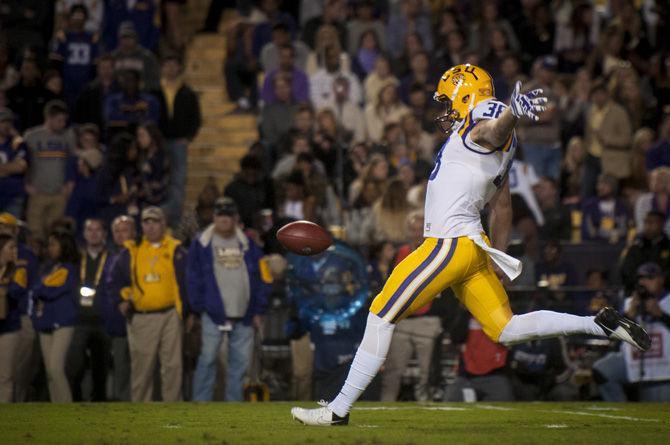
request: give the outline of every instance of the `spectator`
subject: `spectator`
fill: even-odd
[[[352,101],[351,94],[351,88],[348,77],[341,76],[336,78],[333,84],[333,93],[330,98],[325,104],[324,109],[328,109],[332,111],[337,123],[345,132],[344,138],[337,138],[339,142],[346,144],[352,143],[363,142],[366,140],[366,132],[365,117],[358,104]]]
[[[25,292],[19,300],[18,305],[20,316],[20,327],[16,349],[16,357],[14,377],[14,400],[19,403],[28,401],[29,386],[34,376],[37,372],[38,363],[37,350],[35,346],[36,334],[30,317],[29,310],[32,306],[29,302],[29,293]],[[8,213],[0,213],[0,235],[9,236],[14,239],[18,247],[18,257],[15,263],[16,268],[25,269],[27,276],[27,290],[32,289],[38,274],[38,261],[34,253],[24,244],[18,241],[19,229],[19,222],[16,217]]]
[[[583,203],[582,208],[582,240],[605,241],[615,244],[624,239],[628,229],[628,215],[623,202],[617,196],[617,182],[615,178],[607,175],[602,175],[598,178],[597,187],[597,196],[590,198]]]
[[[269,291],[269,284],[272,280],[261,249],[238,228],[239,219],[236,205],[231,198],[226,197],[217,199],[214,211],[214,222],[203,231],[190,245],[187,274],[189,299],[193,312],[199,316],[202,324],[202,346],[193,381],[195,401],[212,401],[221,341],[226,332],[228,337],[228,347],[225,401],[243,401],[243,379],[251,363],[251,350],[255,332],[261,328]]]
[[[560,59],[561,71],[568,72],[574,72],[586,62],[598,42],[599,27],[598,16],[594,9],[594,5],[587,2],[579,3],[574,5],[570,2],[563,2],[557,13],[556,27],[554,45],[554,52],[558,54]]]
[[[289,175],[294,169],[296,165],[298,155],[302,153],[307,153],[311,152],[310,140],[305,135],[297,134],[293,136],[290,148],[290,152],[282,156],[276,164],[272,172],[272,179],[276,180]],[[325,174],[326,170],[325,166],[320,161],[316,160],[315,162],[319,171]]]
[[[369,29],[361,35],[357,51],[355,53],[353,58],[352,69],[358,76],[361,81],[365,79],[366,76],[373,71],[375,64],[377,58],[381,56],[382,52],[379,41],[379,37],[373,29]]]
[[[124,249],[118,256],[108,279],[109,291],[114,295],[120,295],[122,300],[118,307],[121,313],[129,319],[127,329],[131,363],[131,401],[151,401],[156,360],[160,360],[162,400],[166,402],[180,401],[182,397],[182,327],[181,318],[188,315],[188,306],[184,281],[186,253],[177,240],[166,234],[166,217],[160,208],[151,206],[144,209],[141,215],[143,236],[141,241],[126,240]]]
[[[261,139],[272,153],[277,151],[277,144],[281,136],[289,131],[293,123],[287,116],[294,116],[298,109],[298,105],[292,96],[291,78],[284,75],[279,75],[274,77],[273,82],[273,92],[274,100],[263,108],[260,117],[260,127]]]
[[[183,67],[180,58],[174,55],[169,55],[163,59],[161,69],[161,88],[156,94],[160,104],[160,128],[166,140],[166,147],[170,160],[170,185],[167,198],[166,209],[170,226],[175,227],[178,223],[181,215],[185,193],[188,159],[187,152],[189,143],[195,138],[201,125],[201,114],[198,96],[182,78]]]
[[[435,139],[433,135],[428,133],[422,129],[419,119],[412,113],[407,113],[402,116],[400,123],[404,134],[404,138],[410,151],[414,157],[413,162],[418,162],[422,161],[432,167],[435,156],[434,152],[436,148]]]
[[[60,73],[56,70],[51,69],[45,72],[43,79],[44,86],[48,91],[52,93],[53,98],[61,100],[66,101],[66,98],[64,94],[64,89],[63,80]]]
[[[82,5],[86,8],[87,14],[84,26],[84,30],[92,34],[98,34],[102,31],[104,12],[104,0],[56,0],[56,31],[65,29],[70,14],[73,7],[77,5]]]
[[[377,40],[378,47],[382,52],[386,47],[386,34],[384,26],[382,22],[374,17],[374,2],[370,0],[364,0],[356,3],[355,8],[355,15],[353,19],[347,20],[346,26],[347,30],[347,51],[353,59],[361,47],[362,38],[365,33],[372,31]]]
[[[500,74],[494,77],[494,88],[497,97],[506,98],[510,96],[517,81],[522,81],[525,86],[527,78],[521,70],[521,61],[518,55],[514,53],[507,53],[501,56],[500,65]]]
[[[622,252],[622,259],[620,270],[623,283],[627,292],[632,292],[636,283],[636,275],[638,267],[647,262],[653,262],[662,266],[667,282],[670,283],[670,241],[667,236],[663,231],[663,227],[666,220],[666,215],[657,211],[649,211],[644,218],[642,229],[638,231],[638,235],[631,245],[627,249]]]
[[[339,224],[340,220],[340,205],[338,199],[340,190],[334,191],[330,180],[318,171],[314,156],[308,153],[303,153],[298,156],[296,164],[298,170],[301,172],[306,184],[306,188],[314,199],[315,208],[316,216],[315,214],[316,221],[324,227]],[[339,187],[339,181],[335,179],[335,187]]]
[[[493,78],[497,77],[502,73],[501,69],[501,65],[504,57],[511,52],[505,32],[499,27],[493,27],[490,32],[489,39],[489,51],[484,56],[481,61],[481,66],[490,73]]]
[[[274,189],[271,180],[264,176],[263,167],[261,161],[257,158],[251,155],[246,155],[240,161],[240,171],[234,178],[225,188],[224,195],[230,197],[235,203],[239,213],[239,218],[244,227],[251,228],[257,226],[254,223],[260,211],[264,209],[273,209],[274,205]]]
[[[562,141],[569,141],[573,136],[583,137],[584,135],[587,115],[591,107],[590,96],[590,92],[592,88],[593,82],[590,76],[590,72],[586,68],[582,68],[577,71],[567,94],[558,102],[562,118]],[[560,83],[555,86],[560,87]]]
[[[7,46],[6,42],[0,42],[0,91],[6,91],[16,85],[19,80],[19,74],[13,65],[9,62],[9,49]]]
[[[317,31],[324,25],[329,25],[335,27],[341,48],[347,48],[346,42],[347,34],[345,26],[346,16],[346,2],[343,0],[326,0],[324,6],[323,14],[309,20],[303,25],[302,38],[309,47],[316,49]]]
[[[304,71],[295,64],[295,51],[290,45],[278,47],[278,60],[277,68],[266,71],[267,74],[265,78],[261,94],[261,98],[266,106],[273,104],[278,100],[274,91],[274,82],[277,77],[282,76],[289,80],[291,87],[291,98],[296,103],[308,103],[310,99],[310,89],[309,80]]]
[[[139,173],[138,168],[138,150],[132,135],[124,132],[116,135],[111,141],[99,178],[99,182],[96,187],[96,194],[98,198],[98,212],[105,222],[109,223],[118,216],[126,214],[136,217],[139,213],[139,208],[137,202]]]
[[[130,70],[120,74],[120,87],[121,91],[112,93],[105,98],[104,109],[104,119],[107,125],[108,135],[110,139],[120,131],[132,131],[134,126],[142,122],[151,122],[158,123],[160,116],[159,104],[154,96],[140,90],[140,75],[138,71]]]
[[[3,7],[0,13],[0,19],[3,23],[3,33],[8,41],[11,53],[17,53],[25,48],[33,48],[36,53],[43,54],[46,45],[46,40],[52,35],[53,27],[51,10],[53,6],[50,2],[46,3],[40,0],[14,0],[12,1],[3,2]]]
[[[559,338],[537,340],[512,347],[509,354],[509,361],[512,372],[511,377],[515,400],[520,401],[554,400],[565,401],[578,400],[578,388],[569,380],[573,372],[566,360],[568,353],[564,340]]]
[[[466,53],[467,48],[466,47],[467,43],[463,31],[459,28],[454,28],[447,33],[445,41],[446,43],[446,47],[442,52],[441,57],[444,61],[444,66],[454,66],[465,63]]]
[[[400,57],[405,49],[404,45],[406,37],[409,33],[414,32],[418,33],[426,51],[431,52],[433,49],[433,37],[430,20],[420,0],[402,0],[399,12],[392,14],[389,18],[387,29],[387,34],[388,50],[392,57],[396,58]]]
[[[158,2],[151,0],[138,0],[134,2],[129,2],[122,0],[110,0],[105,3],[103,36],[107,48],[116,48],[117,45],[124,46],[124,35],[121,31],[125,26],[134,31],[135,38],[139,44],[148,51],[152,51],[157,48],[160,31],[159,27],[160,23],[160,11]]]
[[[561,185],[561,197],[564,204],[569,205],[578,205],[582,195],[582,191],[585,184],[584,179],[585,161],[586,153],[583,138],[575,136],[570,139],[567,145],[566,153],[562,162],[560,183]]]
[[[402,243],[405,239],[407,230],[406,225],[407,218],[411,210],[406,196],[407,192],[401,180],[396,178],[389,181],[388,186],[382,195],[373,206],[373,225],[375,232],[369,235],[377,241],[390,241],[396,244]]]
[[[436,339],[442,331],[441,318],[431,311],[432,301],[410,316],[397,322],[397,329],[394,334],[385,363],[385,369],[382,375],[382,384],[381,401],[396,401],[400,387],[401,379],[407,368],[412,354],[416,353],[419,370],[418,375],[418,381],[414,389],[414,396],[417,401],[427,401],[432,400],[429,384],[430,368]],[[406,238],[409,242],[399,247],[395,264],[399,263],[423,243],[424,216],[422,212],[414,212],[409,214],[405,222]]]
[[[611,175],[615,178],[627,178],[630,174],[630,150],[632,131],[630,120],[624,108],[610,99],[609,94],[603,83],[597,83],[592,87],[591,94],[592,105],[587,113],[585,124],[585,141],[588,153],[586,164],[586,182],[590,196],[595,179],[600,172]]]
[[[68,113],[66,104],[61,101],[50,101],[44,108],[44,124],[29,130],[25,133],[25,139],[29,152],[29,169],[27,175],[26,188],[28,195],[27,213],[26,217],[28,226],[34,237],[38,239],[43,239],[52,222],[64,215],[68,198],[72,191],[74,184],[74,170],[75,162],[74,153],[76,142],[73,130],[67,128]]]
[[[39,280],[32,289],[33,311],[32,317],[35,329],[39,334],[40,345],[47,375],[50,399],[54,403],[72,402],[72,395],[66,373],[66,357],[73,336],[77,315],[78,282],[77,269],[79,255],[73,234],[60,229],[51,233],[48,240],[48,261]]]
[[[364,90],[365,94],[364,101],[367,105],[376,101],[380,90],[390,82],[399,85],[399,81],[392,73],[389,59],[385,55],[380,55],[375,61],[374,70],[368,74],[364,81]]]
[[[93,79],[94,69],[99,50],[98,36],[84,29],[88,16],[88,9],[82,4],[75,4],[70,8],[66,30],[58,30],[52,42],[50,59],[58,67],[63,79],[65,97],[69,106],[73,109],[77,97],[85,85]]]
[[[18,350],[21,322],[20,301],[25,298],[28,283],[26,269],[17,266],[18,258],[18,245],[12,236],[7,234],[0,234],[0,403],[11,403],[13,399],[13,389],[16,376],[15,372],[18,356]]]
[[[325,63],[324,68],[319,69],[310,79],[310,94],[312,105],[317,109],[324,107],[332,97],[333,93],[333,84],[336,78],[340,77],[344,77],[348,79],[350,87],[351,102],[358,104],[362,101],[362,96],[361,88],[357,78],[349,71],[342,70],[339,51],[335,46],[330,46],[325,49]]]
[[[66,369],[74,401],[106,401],[107,372],[109,365],[109,341],[103,328],[103,289],[105,285],[103,281],[104,271],[109,270],[111,263],[111,258],[106,248],[107,232],[103,221],[95,218],[90,218],[85,221],[83,229],[83,236],[85,244],[81,252],[79,284],[77,299],[78,314],[71,345],[68,352]],[[86,369],[90,369],[92,380],[92,391],[89,398],[85,396],[83,389],[83,382]]]
[[[393,268],[394,262],[396,255],[396,249],[392,242],[385,241],[371,245],[369,254],[370,260],[367,267],[371,290],[371,295],[376,295],[381,291]]]
[[[307,188],[306,182],[301,171],[295,170],[280,183],[281,198],[277,205],[278,216],[291,219],[298,220],[316,221],[316,199]]]
[[[189,245],[196,235],[212,223],[213,217],[214,206],[216,199],[220,196],[220,192],[216,183],[213,177],[209,177],[206,183],[198,196],[195,208],[187,212],[183,215],[179,225],[173,235],[185,245]]]
[[[258,96],[257,78],[258,68],[258,61],[252,50],[253,26],[244,22],[230,28],[226,42],[226,56],[224,64],[224,72],[226,89],[229,99],[236,103],[236,112],[250,112],[256,107]],[[271,2],[276,0],[265,0]]]
[[[667,350],[660,348],[657,353],[635,353],[624,343],[620,352],[609,354],[594,364],[594,372],[599,391],[604,401],[621,402],[627,400],[622,386],[628,383],[636,384],[640,402],[670,402],[670,367],[666,366],[669,359]],[[668,292],[664,285],[664,277],[660,266],[655,263],[644,263],[637,270],[637,285],[635,291],[624,302],[625,315],[638,322],[643,322],[650,335],[658,339],[659,345],[665,345],[670,337],[670,301]]]
[[[144,88],[148,91],[157,91],[160,87],[160,81],[159,66],[155,56],[147,49],[138,43],[138,37],[135,25],[131,22],[126,21],[122,23],[118,29],[119,43],[118,47],[109,47],[116,48],[111,54],[115,63],[114,68],[117,73],[130,70],[138,72]]]
[[[520,141],[523,145],[525,158],[539,176],[547,176],[555,180],[559,179],[561,158],[560,133],[560,116],[558,112],[557,98],[553,92],[553,86],[555,79],[555,72],[557,68],[557,59],[552,56],[545,56],[535,62],[533,80],[523,86],[529,90],[541,88],[549,100],[546,111],[542,113],[537,122],[531,122],[521,121],[518,127]]]
[[[412,85],[418,84],[423,86],[427,100],[431,100],[437,87],[437,80],[439,79],[440,73],[435,72],[435,69],[430,69],[430,59],[428,53],[422,51],[413,55],[410,60],[410,72],[402,78],[399,88],[399,93],[404,103],[409,103],[409,94]]]
[[[286,12],[279,10],[280,0],[262,0],[259,4],[259,8],[265,19],[256,25],[253,29],[251,44],[251,48],[253,56],[256,60],[260,55],[261,51],[264,46],[271,41],[273,28],[275,24],[282,23],[288,27],[292,37],[295,37],[296,31],[296,25],[292,16]]]
[[[562,256],[563,251],[559,240],[549,240],[545,246],[542,253],[542,259],[535,265],[535,281],[539,287],[544,287],[553,290],[558,290],[562,287],[568,286],[575,286],[577,283],[576,272],[571,263],[565,260]]]
[[[86,124],[79,128],[79,148],[76,152],[77,164],[73,191],[69,198],[65,214],[75,219],[79,233],[83,230],[85,219],[97,216],[100,199],[97,195],[97,185],[100,181],[101,169],[104,155],[99,142],[99,132],[96,126],[92,124]]]
[[[435,119],[438,114],[438,109],[431,106],[432,96],[430,99],[426,97],[424,86],[419,84],[414,84],[410,86],[408,107],[409,107],[411,113],[420,124],[422,130],[427,133],[434,133],[435,129]],[[434,147],[431,147],[431,154],[432,152]]]
[[[109,338],[112,366],[112,399],[120,401],[130,401],[130,386],[131,364],[126,327],[126,319],[119,310],[118,306],[122,299],[120,295],[112,293],[110,279],[115,261],[119,258],[126,242],[132,242],[136,237],[135,220],[127,215],[122,215],[115,218],[111,224],[113,246],[110,250],[106,268],[103,272],[104,285],[100,289],[99,297],[102,301],[102,314],[105,332]]]
[[[646,168],[648,172],[658,167],[666,166],[670,167],[670,115],[666,115],[663,119],[658,131],[658,140],[654,146],[647,151],[646,156]]]
[[[76,101],[74,116],[73,121],[80,124],[91,123],[96,124],[100,130],[106,128],[106,121],[104,115],[104,106],[106,97],[117,90],[118,86],[115,80],[114,69],[114,59],[109,55],[103,55],[98,59],[97,66],[97,77],[92,81],[83,87]]]
[[[22,216],[25,198],[24,181],[25,174],[28,167],[27,160],[28,155],[26,145],[21,137],[17,133],[13,126],[14,116],[11,110],[7,109],[0,109],[0,212],[7,212],[18,218]]]
[[[470,41],[469,43],[471,50],[475,51],[482,57],[489,53],[490,49],[491,35],[496,28],[501,30],[509,43],[510,50],[514,51],[518,51],[520,47],[518,40],[509,22],[505,19],[499,17],[498,5],[495,0],[485,0],[481,5],[478,18],[474,21],[470,27]]]
[[[6,91],[7,107],[13,110],[17,118],[17,130],[24,131],[30,128],[41,124],[44,119],[44,109],[46,104],[49,100],[54,99],[54,95],[41,84],[41,73],[36,59],[24,58],[20,68],[20,77],[18,83],[13,87]]]
[[[636,189],[641,190],[646,188],[648,182],[647,178],[646,161],[646,155],[654,144],[655,134],[652,128],[644,127],[637,130],[633,136],[632,149],[632,154],[630,186]]]
[[[161,133],[157,125],[151,122],[138,125],[136,133],[136,144],[139,152],[138,161],[139,165],[138,200],[138,205],[142,208],[149,205],[154,206],[164,206],[168,196],[168,190],[170,178],[170,161],[165,148],[165,142]]]
[[[374,102],[368,103],[365,109],[365,117],[368,136],[371,141],[377,143],[382,140],[384,128],[387,124],[394,123],[399,123],[402,118],[405,114],[409,113],[409,109],[399,100],[396,85],[390,82],[379,91],[378,96]]]
[[[279,22],[272,27],[272,41],[263,46],[260,56],[260,64],[266,74],[270,73],[280,68],[282,55],[280,50],[284,47],[292,48],[292,61],[291,68],[304,72],[306,68],[308,55],[310,50],[301,40],[291,41],[291,35],[288,27],[283,23]]]
[[[362,195],[368,184],[372,185],[370,195],[376,199],[382,195],[386,188],[389,176],[389,164],[387,159],[381,154],[373,154],[368,160],[360,172],[358,177],[352,182],[349,191],[349,203],[354,204]],[[372,205],[371,201],[368,205]]]
[[[458,375],[453,383],[447,386],[445,394],[445,401],[451,402],[460,401],[472,402],[477,401],[514,401],[513,389],[505,368],[508,351],[504,346],[495,343],[485,335],[480,324],[464,309],[460,309],[449,334],[452,344],[459,345],[460,351]]]
[[[334,26],[327,24],[323,24],[318,30],[316,38],[315,48],[309,53],[307,61],[306,70],[307,74],[312,76],[320,69],[325,67],[326,61],[326,50],[331,47],[339,54],[340,66],[341,70],[347,72],[351,71],[352,65],[350,57],[343,49],[338,35],[337,30]]]
[[[515,211],[515,216],[518,218],[522,216],[532,217],[538,226],[544,225],[544,216],[538,202],[538,200],[534,192],[535,187],[541,182],[536,173],[532,165],[516,158],[510,169],[509,178],[509,185],[513,200],[523,202],[522,207],[523,211]]]
[[[556,240],[561,240],[566,241],[571,239],[571,211],[559,201],[558,190],[556,182],[546,177],[539,180],[535,190],[540,209],[542,213],[544,222],[539,228],[539,236],[541,241]]]
[[[648,176],[649,184],[649,192],[640,195],[635,202],[634,212],[635,216],[635,222],[638,233],[642,232],[646,216],[651,210],[666,215],[670,214],[670,167],[660,167],[651,171]],[[670,237],[670,219],[665,221],[664,226],[664,230]]]

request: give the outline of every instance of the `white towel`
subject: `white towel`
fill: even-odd
[[[471,235],[467,237],[486,252],[488,253],[491,258],[506,275],[512,280],[516,278],[521,274],[522,268],[522,262],[501,251],[493,248],[488,245],[481,234],[476,235]]]

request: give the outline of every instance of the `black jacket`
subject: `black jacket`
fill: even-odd
[[[201,125],[201,115],[198,96],[189,86],[183,84],[176,93],[173,106],[173,115],[169,117],[166,99],[162,89],[153,93],[159,102],[160,108],[160,128],[163,134],[166,139],[178,139],[183,138],[191,140],[195,137]]]

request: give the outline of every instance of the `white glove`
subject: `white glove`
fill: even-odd
[[[541,95],[544,91],[541,89],[536,89],[524,94],[525,93],[520,93],[521,82],[517,81],[511,96],[510,103],[510,107],[513,115],[518,118],[525,116],[535,121],[539,120],[537,114],[546,110],[547,98]]]

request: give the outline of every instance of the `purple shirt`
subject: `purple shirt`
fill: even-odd
[[[306,74],[302,71],[296,68],[292,71],[292,96],[295,103],[309,102],[310,93],[309,90],[309,80]],[[270,72],[265,78],[261,94],[261,98],[267,106],[277,101],[274,91],[274,80],[278,72],[277,69]]]

